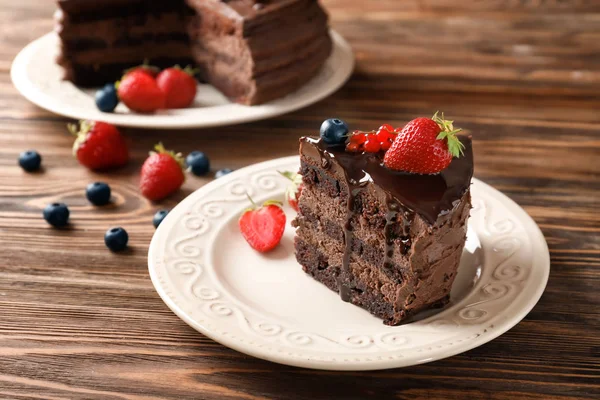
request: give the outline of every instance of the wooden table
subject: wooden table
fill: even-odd
[[[168,131],[124,130],[133,146],[133,161],[127,169],[111,174],[94,174],[80,167],[71,156],[72,139],[65,129],[66,120],[31,105],[14,90],[9,78],[10,61],[25,44],[52,29],[53,2],[38,0],[15,1],[0,0],[0,321],[0,397],[8,399],[157,399],[161,398],[242,399],[549,399],[600,398],[600,99],[600,7],[595,2],[473,1],[327,0],[334,26],[353,44],[358,62],[355,74],[343,89],[324,101],[289,115],[258,123],[206,130]],[[179,151],[203,150],[210,155],[214,169],[239,167],[296,152],[298,136],[315,133],[322,119],[338,115],[356,128],[371,129],[384,122],[399,125],[416,116],[429,115],[439,108],[473,134],[476,157],[476,176],[504,192],[527,210],[540,226],[549,244],[552,262],[550,280],[541,301],[519,325],[489,344],[446,360],[398,370],[355,373],[320,372],[282,366],[245,356],[201,336],[170,312],[153,289],[147,272],[146,253],[153,231],[150,218],[157,209],[172,206],[211,179],[189,178],[180,194],[157,206],[141,198],[137,190],[138,170],[150,147],[160,140]],[[86,184],[97,179],[109,182],[117,202],[107,209],[95,210],[86,203],[83,195]],[[67,201],[72,211],[72,229],[54,230],[41,219],[41,208],[55,200]],[[105,249],[102,238],[107,227],[122,224],[131,233],[131,251],[116,256]],[[26,174],[15,164],[19,151],[34,147],[43,153],[45,170],[38,174]]]

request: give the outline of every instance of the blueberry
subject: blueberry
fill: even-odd
[[[199,176],[204,175],[208,173],[210,169],[210,163],[208,158],[205,153],[198,151],[192,151],[186,158],[186,164],[187,166],[193,174]]]
[[[18,160],[19,164],[25,171],[30,172],[36,171],[40,169],[42,159],[39,153],[33,150],[27,150],[29,151],[22,152],[19,156]]]
[[[63,203],[52,203],[45,207],[43,211],[43,215],[45,220],[51,225],[55,227],[65,227],[68,223],[70,213],[68,207]]]
[[[161,210],[157,212],[156,212],[153,218],[153,224],[155,228],[159,228],[158,227],[162,222],[167,215],[169,211],[167,210]]]
[[[86,189],[86,196],[88,200],[93,204],[97,206],[102,206],[107,204],[110,202],[111,194],[111,190],[109,185],[105,183],[101,182],[95,182],[88,185]]]
[[[326,144],[343,144],[348,136],[349,129],[345,122],[339,119],[333,118],[335,119],[328,119],[323,122],[320,129],[320,136]]]
[[[114,84],[106,84],[104,87],[96,92],[95,99],[96,105],[99,110],[103,112],[113,112],[118,105],[119,101],[116,90]]]
[[[105,234],[104,239],[106,245],[111,251],[116,252],[124,250],[127,246],[129,237],[127,232],[123,228],[119,227],[109,229]]]
[[[215,174],[215,179],[217,179],[222,177],[232,172],[233,172],[233,170],[228,168],[223,168],[225,169],[218,170]]]

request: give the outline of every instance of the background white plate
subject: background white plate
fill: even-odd
[[[98,120],[124,126],[151,128],[183,128],[219,126],[254,121],[272,117],[296,110],[316,102],[328,96],[344,84],[351,74],[354,66],[354,56],[348,43],[336,31],[331,31],[334,50],[319,74],[297,91],[283,98],[259,106],[245,106],[232,103],[210,85],[200,85],[195,102],[190,108],[178,110],[164,110],[152,115],[134,114],[121,103],[114,113],[103,113],[98,110],[94,101],[94,90],[84,90],[67,81],[62,80],[63,70],[55,62],[59,47],[59,39],[55,33],[50,33],[32,42],[19,53],[12,64],[11,77],[16,89],[33,103],[51,112],[76,119]]]
[[[154,286],[167,305],[190,326],[224,345],[253,356],[285,364],[310,368],[337,370],[363,370],[401,367],[436,360],[469,350],[493,339],[517,324],[534,306],[544,290],[549,274],[549,253],[544,237],[535,223],[518,205],[498,191],[474,178],[472,186],[473,208],[468,229],[468,237],[449,305],[442,310],[419,315],[415,322],[396,327],[388,327],[364,310],[340,300],[339,296],[305,274],[295,259],[293,245],[294,229],[288,225],[280,246],[271,253],[262,255],[250,249],[238,231],[237,222],[239,215],[248,204],[246,191],[259,202],[272,198],[282,199],[288,182],[277,171],[298,170],[298,157],[288,157],[250,166],[208,184],[192,194],[171,211],[154,235],[149,252],[149,270]],[[289,221],[294,217],[293,209],[286,207]]]

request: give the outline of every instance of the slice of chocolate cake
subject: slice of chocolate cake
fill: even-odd
[[[199,78],[213,85],[233,101],[243,104],[260,104],[286,95],[296,90],[317,74],[331,53],[332,45],[328,30],[328,17],[316,0],[177,0],[160,2],[147,0],[58,0],[57,30],[62,42],[62,51],[58,61],[65,69],[65,78],[80,86],[96,86],[120,79],[124,70],[144,62],[161,67],[179,64],[194,64],[200,71]]]
[[[464,155],[453,159],[448,167],[437,175],[422,175],[390,170],[382,164],[384,153],[349,152],[344,144],[328,144],[322,139],[302,138],[300,144],[301,167],[300,172],[303,177],[304,188],[299,199],[299,213],[295,223],[298,228],[295,240],[296,256],[305,271],[317,280],[340,294],[341,298],[367,310],[384,320],[386,324],[395,325],[419,311],[447,303],[466,239],[466,224],[471,206],[469,189],[473,171],[473,157],[470,137],[458,137],[464,147]]]

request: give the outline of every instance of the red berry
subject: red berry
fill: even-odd
[[[258,208],[253,202],[253,207],[246,210],[241,216],[238,222],[239,228],[244,238],[251,247],[260,252],[268,252],[278,245],[285,231],[286,217],[280,202],[268,201]]]
[[[351,152],[359,152],[362,146],[357,143],[355,143],[351,142],[346,145],[346,151]]]
[[[149,156],[144,163],[141,170],[140,189],[143,196],[152,201],[158,201],[168,196],[176,191],[181,187],[185,180],[183,169],[183,159],[181,155],[166,150],[160,142],[155,148],[156,152],[151,152]]]
[[[150,113],[160,109],[165,108],[165,95],[158,86],[156,81],[148,72],[141,69],[135,69],[124,76],[118,85],[118,95],[121,101],[131,110],[135,112],[146,113]]]
[[[358,131],[355,131],[350,137],[350,141],[351,143],[362,144],[366,141],[366,134],[362,132]]]
[[[286,198],[289,204],[294,210],[298,211],[298,204],[299,198],[303,190],[304,186],[301,174],[295,173],[288,171],[280,172],[280,174],[291,181],[286,190]]]
[[[387,140],[380,143],[382,152],[383,151],[386,151],[391,147],[392,143],[390,140]]]
[[[69,124],[68,128],[71,133],[77,136],[73,146],[73,152],[81,165],[93,170],[102,170],[124,166],[129,161],[129,154],[126,142],[119,131],[115,126],[103,122],[85,121],[80,121],[79,124]]]
[[[370,136],[365,143],[364,146],[365,151],[371,153],[376,153],[380,151],[381,147],[380,143],[377,138],[376,135],[370,135]]]
[[[384,159],[384,165],[390,169],[422,174],[433,174],[438,173],[448,167],[454,157],[458,157],[462,152],[462,144],[455,134],[461,129],[454,129],[451,121],[446,121],[436,113],[433,118],[418,118],[409,122],[397,136],[391,147],[386,153]]]
[[[394,128],[389,124],[383,124],[379,129],[380,131],[383,130],[390,132],[393,132],[394,130]]]
[[[156,79],[157,84],[161,91],[165,94],[166,100],[166,108],[172,109],[177,108],[185,108],[190,106],[194,101],[197,91],[197,82],[193,75],[193,70],[189,67],[183,70],[177,67],[165,69],[161,72]]]

